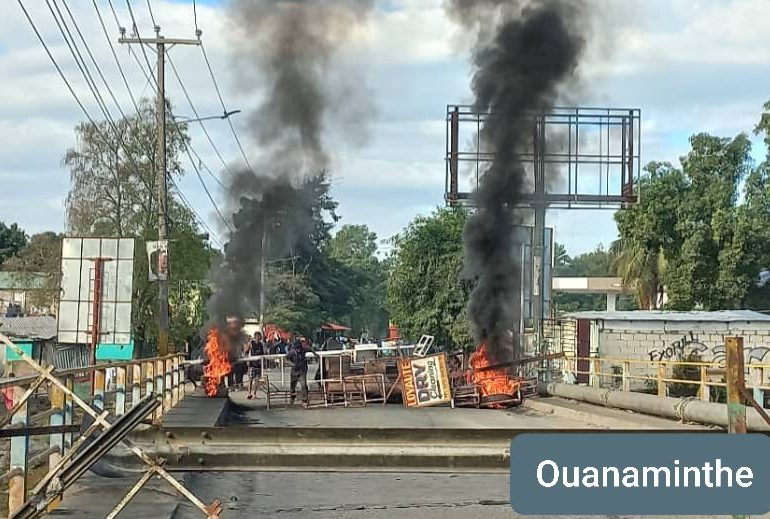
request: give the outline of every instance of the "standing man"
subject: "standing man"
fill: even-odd
[[[258,380],[261,376],[261,362],[257,360],[253,360],[248,362],[249,370],[249,391],[247,399],[252,399],[257,397],[257,392]],[[262,334],[259,332],[255,332],[253,338],[250,342],[250,347],[249,356],[260,356],[265,354],[264,348],[264,344],[262,340]]]
[[[296,398],[296,386],[299,381],[302,401],[306,408],[308,404],[308,391],[307,380],[308,364],[306,356],[306,349],[300,336],[296,336],[294,342],[289,348],[287,355],[287,359],[292,365],[290,380],[290,391],[291,393],[290,402],[293,406]]]

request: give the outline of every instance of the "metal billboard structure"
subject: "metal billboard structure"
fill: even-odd
[[[558,107],[549,111],[525,116],[530,119],[531,135],[516,154],[527,175],[525,182],[529,189],[520,200],[521,207],[533,207],[544,204],[553,208],[615,209],[635,203],[638,197],[637,189],[641,166],[641,110],[634,108],[570,108]],[[472,194],[478,186],[485,170],[495,159],[495,153],[485,149],[482,132],[486,121],[495,118],[495,114],[478,111],[468,105],[448,105],[446,117],[446,147],[445,156],[446,170],[445,199],[449,205],[474,205]]]
[[[516,205],[517,209],[530,210],[534,213],[534,230],[521,244],[529,256],[522,259],[522,270],[531,274],[531,280],[522,281],[522,293],[531,285],[532,305],[522,304],[522,315],[528,312],[532,319],[522,318],[524,327],[532,326],[541,335],[541,323],[550,318],[550,305],[546,298],[550,292],[550,276],[545,275],[549,244],[554,239],[545,228],[546,209],[621,209],[637,202],[641,164],[641,109],[632,108],[556,107],[547,111],[523,115],[525,128],[531,128],[529,136],[520,143],[520,149],[515,150],[516,164],[523,167],[525,190]],[[496,159],[496,154],[485,146],[483,131],[486,122],[501,115],[477,110],[469,105],[448,105],[446,113],[446,134],[445,157],[446,168],[445,199],[447,204],[474,207],[473,193],[478,188],[484,173]]]
[[[84,238],[74,237],[62,239],[62,272],[58,319],[58,342],[65,344],[85,344],[91,347],[90,357],[94,360],[96,348],[99,344],[122,345],[131,345],[132,286],[134,261],[134,238]]]

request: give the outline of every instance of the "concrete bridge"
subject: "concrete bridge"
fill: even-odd
[[[14,407],[6,420],[13,420],[11,427],[0,429],[11,441],[10,469],[3,477],[9,484],[8,504],[23,508],[82,518],[115,517],[116,503],[126,504],[120,516],[148,518],[203,518],[202,509],[220,510],[222,517],[274,517],[409,518],[512,517],[508,496],[512,438],[522,433],[570,431],[720,432],[724,430],[580,402],[580,392],[572,392],[569,400],[557,397],[529,399],[516,409],[498,410],[436,408],[408,409],[398,405],[376,403],[361,407],[335,406],[302,409],[274,399],[269,407],[264,396],[250,401],[244,391],[232,391],[226,398],[208,398],[184,380],[179,356],[106,364],[53,373],[52,368],[39,365],[1,335],[0,339],[17,352],[36,374],[0,382],[0,390],[12,389]],[[91,473],[75,476],[74,483],[64,487],[63,499],[48,503],[50,484],[41,487],[53,473],[64,482],[64,473],[77,464],[88,450],[80,442],[89,437],[92,445],[107,444],[107,449],[91,451]],[[28,438],[49,435],[49,447],[33,457],[49,461],[39,469],[28,461],[35,444]],[[47,387],[48,410],[34,414],[31,396],[41,387]],[[132,435],[108,444],[107,439],[126,422]],[[91,375],[86,397],[76,390],[76,376]],[[82,436],[76,441],[72,429],[80,419]],[[110,370],[115,370],[114,385],[105,384]],[[33,425],[37,421],[50,418],[50,426]],[[26,501],[34,496],[46,496],[42,502]],[[665,397],[645,396],[663,402]],[[70,464],[60,465],[69,456]]]
[[[166,461],[166,467],[206,504],[218,498],[223,504],[222,517],[339,517],[346,518],[469,517],[512,518],[508,496],[511,437],[524,432],[638,430],[673,432],[707,430],[703,427],[555,398],[526,400],[522,407],[506,410],[453,409],[447,408],[406,409],[398,405],[304,409],[280,404],[267,411],[264,399],[247,400],[244,392],[233,392],[228,399],[211,399],[194,392],[163,416],[160,425],[135,432],[133,440]],[[108,459],[111,466],[131,475],[111,479],[92,475],[78,483],[58,507],[60,512],[83,518],[103,518],[141,472],[126,449],[114,449]],[[138,493],[124,513],[130,516],[187,518],[202,517],[199,511],[173,494],[161,482]]]

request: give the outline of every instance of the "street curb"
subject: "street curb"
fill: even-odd
[[[526,399],[523,405],[528,408],[542,413],[553,414],[558,416],[576,420],[595,426],[613,429],[617,428],[620,429],[653,429],[653,427],[638,423],[636,423],[631,419],[628,420],[595,414],[590,412],[575,409],[571,409],[558,404],[552,404],[543,399]]]

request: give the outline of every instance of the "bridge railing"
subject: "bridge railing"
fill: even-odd
[[[572,382],[586,379],[589,386],[600,388],[611,388],[623,391],[638,391],[656,394],[660,396],[695,397],[705,401],[723,401],[726,388],[724,363],[716,362],[632,359],[628,358],[565,356],[562,366],[562,376]],[[751,392],[755,400],[762,405],[764,401],[764,391],[770,391],[770,364],[751,363],[745,364],[746,388]]]
[[[0,515],[18,509],[27,499],[30,489],[47,474],[77,442],[81,432],[82,411],[65,392],[39,373],[0,379],[0,391],[5,404],[0,413],[0,508]],[[44,370],[54,376],[79,397],[95,409],[112,411],[113,415],[121,415],[140,402],[143,397],[152,393],[163,396],[162,401],[152,418],[155,422],[186,396],[183,355],[175,354],[161,357],[106,363],[58,371],[51,366],[43,366]],[[1,495],[7,492],[7,500]]]

